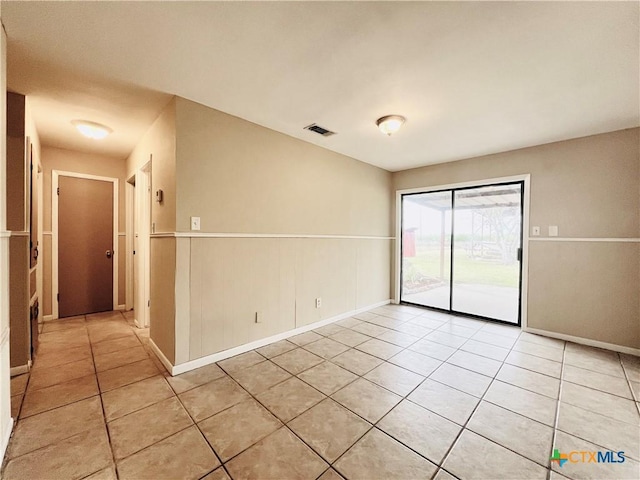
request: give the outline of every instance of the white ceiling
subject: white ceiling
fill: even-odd
[[[45,143],[126,156],[173,93],[392,171],[514,149],[640,125],[639,2],[232,2],[2,2],[2,19],[8,35],[9,88],[31,95],[37,126]],[[102,143],[81,140],[68,121],[80,117],[110,125],[115,133]],[[375,119],[386,114],[403,114],[408,120],[403,129],[392,137],[383,136],[375,127]],[[339,134],[324,138],[302,129],[313,121]]]

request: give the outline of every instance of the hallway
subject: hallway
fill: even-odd
[[[12,378],[12,400],[19,417],[5,462],[2,479],[264,479],[385,479],[524,478],[546,480],[552,467],[551,480],[594,478],[635,478],[639,465],[640,359],[522,332],[516,328],[411,307],[388,305],[175,377],[170,377],[148,347],[148,331],[134,328],[129,314],[111,312],[45,323],[39,353],[31,374]],[[625,450],[626,462],[618,464],[568,464],[560,468],[548,459],[553,450]]]

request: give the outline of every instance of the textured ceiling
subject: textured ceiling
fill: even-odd
[[[639,2],[129,2],[2,2],[2,19],[8,35],[8,84],[12,90],[31,95],[37,125],[44,143],[126,156],[172,94],[178,95],[392,171],[639,126]],[[109,125],[115,133],[102,143],[85,141],[69,125],[72,118],[85,118]],[[375,127],[375,119],[388,113],[407,116],[405,127],[393,137],[383,136]],[[325,138],[302,129],[313,122],[339,133]]]

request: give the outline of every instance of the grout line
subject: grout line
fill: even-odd
[[[551,447],[549,453],[549,459],[553,455],[554,446],[556,445],[557,436],[559,420],[559,416],[562,394],[564,379],[564,373],[566,350],[566,341],[563,350],[563,356],[561,364],[560,379],[556,409],[554,419],[554,423],[552,437],[552,442]],[[552,465],[550,459],[549,464],[547,476],[547,480],[550,480],[552,470]]]

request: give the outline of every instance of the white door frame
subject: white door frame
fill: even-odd
[[[521,289],[522,293],[521,302],[521,329],[525,330],[527,325],[528,274],[529,226],[530,190],[530,174],[523,174],[514,176],[494,178],[451,184],[430,186],[396,191],[396,210],[394,270],[394,285],[395,289],[394,304],[400,304],[401,261],[401,223],[402,211],[401,198],[403,194],[418,193],[426,193],[434,191],[468,187],[477,187],[490,184],[524,181],[523,204],[522,249],[522,268]]]
[[[125,182],[126,198],[126,208],[125,243],[126,255],[125,259],[126,263],[126,274],[125,283],[126,287],[125,300],[125,310],[128,311],[134,308],[134,263],[134,257],[133,253],[134,249],[134,210],[135,202],[134,198],[135,192],[135,174]]]
[[[135,251],[136,268],[134,268],[134,312],[135,316],[134,323],[139,328],[145,328],[150,326],[150,244],[151,222],[151,175],[152,163],[150,161],[135,172],[135,219],[133,231],[133,239]]]
[[[57,191],[59,184],[59,177],[64,176],[77,178],[110,182],[113,184],[113,250],[112,257],[113,279],[113,308],[115,311],[118,307],[118,244],[118,185],[119,181],[118,178],[98,176],[66,171],[52,170],[52,188],[51,192],[52,198],[52,296],[53,310],[52,308],[53,319],[59,318],[59,306],[57,298],[59,292],[58,271],[59,273],[58,256],[58,198]]]

